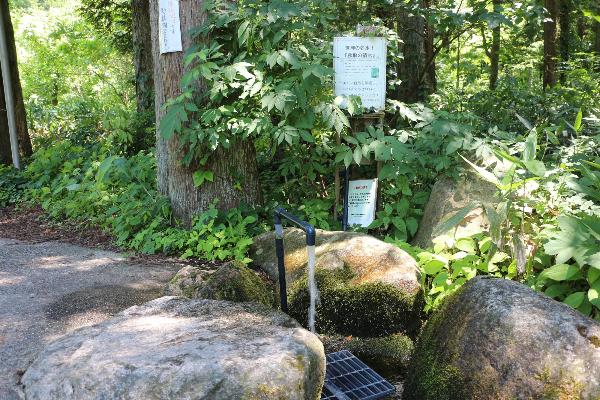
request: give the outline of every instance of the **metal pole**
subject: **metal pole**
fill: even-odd
[[[6,38],[4,9],[0,6],[0,65],[2,74],[5,99],[11,147],[13,164],[15,168],[20,169],[20,163],[19,154],[15,111],[11,77],[7,42]]]
[[[344,200],[343,205],[342,226],[342,230],[346,232],[348,228],[349,200],[349,192],[350,170],[351,166],[345,167],[344,176]]]

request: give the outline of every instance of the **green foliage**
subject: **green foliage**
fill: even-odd
[[[184,258],[193,257],[208,260],[237,260],[246,264],[250,261],[246,254],[252,242],[251,235],[257,232],[248,230],[256,221],[256,216],[234,209],[226,213],[220,213],[213,207],[196,217],[190,229],[171,225],[171,210],[168,200],[157,193],[154,154],[142,151],[131,158],[108,154],[107,148],[99,146],[86,147],[75,145],[68,141],[62,141],[55,145],[37,151],[23,173],[18,173],[7,167],[0,168],[0,180],[3,184],[0,193],[2,203],[23,200],[39,202],[50,216],[57,219],[68,218],[103,227],[114,234],[117,245],[150,254],[158,252],[177,255]]]
[[[331,101],[330,90],[322,90],[331,85],[332,69],[326,65],[331,61],[328,42],[315,36],[305,37],[309,32],[324,32],[330,17],[327,2],[273,2],[268,4],[260,1],[233,3],[218,0],[205,3],[208,18],[193,34],[211,39],[189,49],[185,56],[186,73],[182,79],[182,94],[168,103],[167,113],[161,124],[161,133],[168,138],[176,133],[188,154],[184,157],[186,164],[198,159],[202,165],[205,152],[221,146],[228,146],[230,141],[251,138],[264,135],[277,144],[306,142],[312,143],[316,140],[309,130],[321,127],[334,128],[339,132],[349,124],[346,116]],[[209,89],[200,93],[197,81],[201,79]]]
[[[124,150],[135,150],[148,149],[148,143],[139,143],[142,135],[140,125],[148,126],[147,117],[136,116],[133,77],[130,56],[118,53],[102,36],[96,36],[88,23],[71,15],[73,3],[68,2],[59,7],[52,7],[47,11],[32,9],[19,16],[15,25],[15,38],[18,49],[26,49],[19,57],[19,67],[30,132],[35,147],[43,147],[51,143],[67,138],[78,144],[96,144],[100,138],[112,135],[114,145],[123,145]]]
[[[126,53],[131,53],[132,49],[132,9],[131,0],[82,0],[78,11],[83,17],[100,35],[108,37],[111,43],[120,51]]]
[[[0,165],[0,207],[6,207],[6,206],[18,203],[23,199],[22,189],[27,181],[21,172],[15,169],[11,166]]]
[[[520,280],[554,298],[572,306],[587,315],[600,319],[597,284],[600,248],[597,243],[600,236],[600,216],[596,205],[588,199],[597,199],[600,180],[599,165],[586,159],[577,149],[589,155],[597,151],[589,147],[570,144],[563,147],[556,138],[554,127],[535,127],[522,117],[517,116],[530,131],[523,142],[509,145],[498,142],[493,147],[494,158],[486,160],[488,168],[481,167],[465,159],[466,163],[483,179],[497,186],[498,204],[470,204],[442,223],[436,231],[440,236],[435,241],[434,253],[426,252],[417,255],[423,274],[423,282],[428,310],[435,309],[446,295],[451,293],[468,280],[479,274],[484,274]],[[472,210],[479,207],[483,210],[489,222],[489,227],[483,232],[467,237],[452,236],[452,230]],[[559,168],[548,168],[542,157],[554,162],[558,159],[563,161]],[[581,114],[577,112],[573,132],[582,131]],[[538,137],[543,134],[547,139],[546,143],[538,143]]]
[[[435,310],[448,295],[453,293],[465,283],[479,274],[491,275],[497,277],[502,277],[511,279],[517,277],[517,269],[516,260],[511,260],[507,253],[494,251],[491,238],[482,234],[476,234],[471,236],[459,237],[452,237],[443,235],[436,238],[433,252],[425,251],[418,253],[417,257],[421,271],[421,279],[426,297],[425,311]]]

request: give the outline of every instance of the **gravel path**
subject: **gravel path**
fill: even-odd
[[[41,348],[54,338],[81,327],[91,325],[106,319],[125,308],[159,297],[163,286],[181,266],[164,264],[142,264],[129,260],[117,253],[86,248],[59,242],[32,243],[9,239],[0,239],[0,400],[20,399],[19,378]]]

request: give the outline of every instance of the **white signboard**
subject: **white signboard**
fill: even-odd
[[[182,45],[180,21],[179,8],[179,0],[159,0],[159,36],[160,54],[182,51]]]
[[[363,227],[367,227],[373,222],[375,218],[377,194],[377,187],[378,181],[376,178],[371,180],[357,180],[349,182],[348,201],[348,226],[359,225]]]
[[[385,107],[386,81],[386,66],[387,44],[385,39],[381,37],[334,37],[334,44],[335,96],[357,96],[361,98],[363,107],[382,111]]]

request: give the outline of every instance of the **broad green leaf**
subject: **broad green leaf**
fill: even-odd
[[[526,119],[517,113],[515,113],[516,116],[519,121],[529,130],[533,129],[533,125]]]
[[[556,262],[563,265],[567,261],[572,258],[580,265],[586,265],[590,251],[594,248],[593,242],[590,241],[591,234],[586,226],[578,219],[574,217],[564,215],[557,218],[560,231],[545,244],[544,248],[547,254],[552,255],[556,255]]]
[[[590,267],[588,271],[587,278],[588,283],[591,285],[592,285],[597,282],[600,277],[600,269],[594,268],[595,267]]]
[[[471,238],[461,238],[456,241],[455,246],[458,249],[466,252],[472,254],[476,252],[476,245],[475,241]]]
[[[199,171],[195,171],[193,175],[193,179],[195,187],[199,187],[206,181],[213,182],[214,178],[214,173],[211,171],[205,171],[197,170]]]
[[[562,302],[574,308],[578,308],[583,302],[586,296],[586,292],[575,292],[568,296],[568,297]]]
[[[544,164],[542,161],[536,160],[532,160],[528,161],[523,161],[523,163],[527,170],[533,174],[540,177],[544,177],[546,173],[546,169]]]
[[[583,116],[582,109],[579,109],[576,119],[573,126],[575,130],[575,131],[579,133],[582,127],[582,122]]]
[[[533,131],[527,136],[523,153],[523,162],[529,162],[535,160],[537,151],[537,132]]]
[[[557,282],[573,280],[579,279],[581,277],[580,270],[576,265],[559,264],[546,269],[540,274],[538,278],[538,282],[541,282],[546,279],[550,279]]]
[[[556,298],[561,297],[566,293],[567,288],[565,285],[561,284],[555,284],[550,286],[546,289],[544,293],[548,296],[552,298]]]
[[[530,124],[532,123],[526,120],[526,119],[522,117],[517,113],[514,114],[516,115],[518,120],[522,123],[524,127],[530,130],[533,129],[533,125]]]
[[[116,156],[110,156],[105,159],[101,164],[98,169],[96,176],[96,181],[99,182],[103,182],[105,177],[105,176],[112,166],[114,160],[115,160]]]
[[[591,304],[595,306],[600,309],[600,282],[595,283],[597,284],[592,285],[590,289],[588,290],[587,297]]]
[[[434,237],[444,234],[458,225],[459,225],[468,214],[479,206],[479,203],[475,202],[471,202],[461,209],[455,214],[450,217],[437,226],[435,228],[432,233]]]
[[[360,165],[363,155],[363,154],[360,148],[358,147],[354,149],[353,158],[356,164],[359,165]]]
[[[238,37],[238,42],[240,46],[244,45],[247,41],[249,37],[250,31],[250,21],[244,21],[240,26],[237,33]]]
[[[424,272],[428,275],[435,275],[439,273],[439,272],[448,264],[438,259],[432,259],[424,264],[423,267]]]
[[[483,168],[480,167],[474,164],[461,155],[461,158],[466,162],[485,180],[497,186],[501,186],[500,182],[496,176],[492,173]]]

